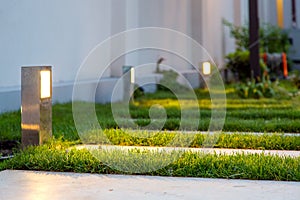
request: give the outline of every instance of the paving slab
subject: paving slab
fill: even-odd
[[[236,149],[214,148],[201,148],[169,147],[162,147],[140,146],[128,146],[108,145],[79,145],[70,148],[96,150],[98,149],[110,151],[113,150],[121,150],[126,151],[131,150],[138,149],[142,151],[144,150],[156,152],[164,151],[165,152],[172,151],[191,152],[198,153],[211,154],[226,155],[247,154],[260,154],[276,156],[285,157],[300,157],[300,151],[284,150],[265,150],[243,149]]]
[[[183,199],[188,200],[198,200],[202,199],[207,200],[215,200],[219,199],[226,200],[253,200],[267,199],[278,200],[300,200],[300,182],[253,181],[247,180],[206,179],[198,178],[153,177],[149,176],[106,175],[90,174],[65,173],[51,172],[19,171],[8,170],[0,172],[0,200],[16,200],[20,199],[25,200],[32,200],[37,199],[41,200],[70,199],[74,200],[81,199],[121,200],[144,199],[158,200],[162,199],[171,200]]]

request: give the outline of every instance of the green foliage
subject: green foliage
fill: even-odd
[[[100,150],[107,160],[107,158],[113,158],[116,162],[120,161],[121,168],[133,166],[135,170],[142,171],[152,166],[159,166],[163,163],[165,166],[158,170],[145,172],[140,174],[150,175],[188,177],[222,178],[239,179],[273,180],[282,181],[300,181],[300,169],[299,171],[300,158],[272,156],[265,154],[245,154],[223,155],[186,152],[172,162],[168,163],[170,155],[175,156],[176,152],[148,152],[147,156],[143,156],[145,161],[136,162],[136,156],[145,152],[136,150],[134,153],[135,157],[129,156],[120,156],[127,152],[123,150],[111,151],[104,151]],[[26,170],[35,170],[52,171],[85,173],[118,174],[132,174],[129,169],[127,172],[122,172],[117,169],[111,168],[114,166],[106,164],[100,159],[96,159],[87,149],[77,150],[68,146],[70,145],[60,142],[52,142],[52,143],[36,147],[31,147],[26,149],[20,153],[16,154],[14,158],[0,163],[0,171],[5,169]],[[130,149],[126,155],[130,155],[133,153]],[[146,162],[151,165],[145,165]]]
[[[139,87],[136,83],[134,86],[134,94],[133,92],[134,99],[137,99],[143,97],[145,95],[144,92],[143,88]]]
[[[228,21],[224,20],[223,19],[223,24],[230,29],[230,32],[231,36],[235,38],[235,40],[238,52],[239,51],[243,51],[248,49],[249,47],[249,29],[247,25],[243,26],[236,26]]]
[[[14,111],[16,112],[11,112],[0,114],[0,141],[7,140],[17,140],[20,138],[21,124],[21,120],[20,115],[21,115],[20,111]]]
[[[159,72],[163,74],[163,78],[160,81],[157,87],[159,91],[165,91],[173,93],[187,92],[185,91],[189,90],[188,88],[178,83],[177,80],[178,74],[175,72],[171,70],[167,71],[165,71]]]
[[[237,84],[236,89],[237,94],[242,98],[256,98],[254,99],[267,98],[286,99],[291,99],[291,98],[299,95],[299,94],[296,81],[284,80],[278,81],[278,80],[271,82],[268,77],[264,76],[261,82],[255,82],[254,80],[243,83]]]
[[[274,26],[270,24],[265,24],[261,27],[260,32],[260,45],[263,52],[274,53],[278,53],[283,52],[287,53],[289,52],[290,44],[289,39],[288,32],[284,31],[280,28],[276,26]]]
[[[290,46],[289,40],[288,33],[284,31],[280,28],[276,26],[274,26],[270,24],[264,24],[260,26],[259,33],[260,40],[259,41],[260,48],[260,52],[277,53],[285,52],[286,54],[289,50]],[[236,26],[229,22],[225,20],[222,23],[230,29],[231,36],[236,39],[236,43],[237,49],[238,51],[242,51],[249,50],[250,45],[249,42],[249,31],[248,24],[247,24],[243,26]]]
[[[227,61],[226,66],[229,69],[233,72],[236,77],[236,79],[238,75],[238,79],[244,81],[250,78],[251,76],[250,61],[250,55],[249,51],[243,51],[237,50],[236,52],[230,53],[225,57]]]
[[[229,27],[231,35],[236,41],[236,51],[225,56],[227,62],[226,67],[231,70],[240,81],[247,81],[252,78],[250,66],[250,55],[249,50],[253,44],[249,44],[249,32],[248,25],[242,26],[236,26],[229,22],[224,19],[224,25]],[[259,34],[260,40],[259,39],[260,51],[262,53],[266,52],[269,53],[281,53],[283,52],[288,53],[290,46],[288,34],[278,27],[269,24],[265,24],[260,26]],[[260,59],[260,65],[263,74],[268,71],[267,67],[264,63],[262,59]]]
[[[134,166],[134,170],[142,172],[152,166],[156,167],[161,165],[166,166],[158,170],[142,173],[148,175],[205,177],[214,178],[232,178],[300,181],[300,158],[281,157],[262,154],[248,155],[241,154],[229,155],[222,155],[187,152],[171,162],[166,157],[174,156],[174,152],[154,152],[146,157],[136,156],[146,152],[135,150],[127,152],[122,151],[102,151],[98,158],[108,159],[119,164],[121,168],[126,170],[126,167]],[[53,135],[61,140],[54,140],[42,146],[32,147],[15,153],[13,159],[0,162],[0,170],[10,169],[40,170],[112,174],[125,173],[113,168],[102,160],[97,159],[87,150],[75,150],[72,145],[77,144],[79,139],[73,120],[72,110],[72,104],[58,104],[53,106]],[[232,87],[227,86],[227,114],[223,131],[285,132],[300,132],[300,97],[285,99],[243,99],[237,98]],[[111,112],[111,104],[96,104],[95,108],[99,122],[102,128],[107,128],[104,132],[103,138],[95,137],[91,134],[83,138],[84,142],[99,143],[107,138],[113,144],[131,146],[167,146],[171,144],[178,146],[201,147],[207,136],[206,134],[191,134],[176,132],[159,132],[119,130]],[[140,125],[150,123],[149,108],[156,103],[165,108],[168,118],[164,128],[170,130],[176,130],[180,125],[182,109],[188,109],[192,113],[195,106],[200,106],[200,114],[201,120],[198,130],[207,131],[211,118],[211,108],[209,91],[200,90],[195,92],[199,99],[196,104],[187,98],[185,102],[187,107],[179,107],[177,98],[170,92],[164,92],[160,91],[156,94],[147,94],[130,105],[130,115]],[[232,134],[221,134],[214,147],[221,148],[262,149],[285,150],[300,150],[300,143],[299,136],[276,134],[246,134],[234,133]],[[13,112],[0,115],[0,131],[1,141],[13,135],[15,139],[20,139],[20,112]],[[288,82],[279,82],[280,86],[291,87]],[[13,127],[12,131],[6,127]],[[130,175],[130,169],[126,172]]]
[[[248,81],[253,78],[252,77],[250,63],[250,52],[247,50],[243,51],[237,50],[236,52],[230,53],[225,57],[226,61],[226,67],[232,71],[237,79],[243,82]],[[267,66],[261,58],[259,61],[261,71],[263,74],[264,77],[266,73],[267,75],[269,71],[269,70]]]
[[[233,134],[221,134],[218,139],[218,141],[215,145],[215,147],[222,148],[246,149],[252,149],[273,150],[300,150],[300,141],[298,136],[286,136],[282,134],[263,134],[259,135],[253,134],[245,134],[235,133]]]
[[[292,77],[292,82],[299,90],[300,88],[300,71],[299,70],[295,70],[294,72],[293,70]]]
[[[123,130],[108,129],[104,131],[102,135],[93,133],[91,135],[87,135],[83,138],[85,143],[92,144],[106,144],[107,138],[110,143],[109,144],[124,146],[154,146],[163,147],[168,146],[187,147],[200,148],[203,146],[203,142],[208,139],[208,134],[192,133],[170,132],[158,132]],[[300,150],[300,136],[286,136],[282,134],[255,134],[231,133],[233,134],[221,133],[218,137],[213,147],[220,148],[228,148],[251,149],[283,150]]]
[[[266,98],[271,98],[275,96],[275,90],[273,89],[273,85],[271,81],[268,79],[264,79],[260,82],[255,82],[255,80],[249,81],[246,83],[242,83],[238,85],[236,89],[239,96],[243,98],[253,98],[257,99],[265,97]]]
[[[273,88],[276,94],[275,98],[247,99],[240,99],[235,92],[234,86],[227,86],[227,107],[225,124],[222,131],[259,132],[283,132],[296,133],[300,132],[300,96],[291,97],[289,93],[294,93],[298,90],[286,80],[277,84],[273,83]],[[196,94],[199,99],[198,104],[188,99],[184,100],[187,107],[180,107],[177,99],[172,93],[160,91],[154,94],[147,94],[130,105],[130,114],[137,124],[142,125],[146,125],[150,123],[149,110],[151,106],[156,104],[161,105],[165,109],[167,116],[167,120],[162,130],[175,130],[180,127],[181,115],[181,111],[185,109],[192,113],[198,105],[200,109],[200,121],[198,130],[203,131],[207,131],[211,120],[211,106],[210,93],[206,90],[195,90]],[[57,138],[63,137],[65,141],[75,141],[79,139],[73,119],[71,102],[64,104],[57,104],[53,106],[53,135]],[[9,140],[21,140],[21,129],[20,125],[21,117],[19,110],[18,112],[5,113],[0,115],[0,138],[2,141]],[[96,104],[95,109],[100,124],[103,129],[115,129],[119,127],[115,121],[111,109],[111,104]],[[287,89],[279,91],[282,87]]]
[[[283,88],[287,91],[291,93],[295,93],[298,92],[298,88],[299,89],[297,84],[298,83],[294,82],[293,78],[291,79],[281,80],[278,82],[278,86]],[[300,77],[299,78],[299,87],[300,85]],[[296,72],[298,73],[298,71]],[[300,76],[300,72],[299,74]]]

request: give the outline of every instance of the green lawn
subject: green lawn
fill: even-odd
[[[232,87],[227,90],[227,100],[226,117],[223,131],[236,132],[264,132],[291,133],[300,133],[300,98],[296,97],[289,99],[239,99],[232,91]],[[179,107],[179,103],[175,96],[169,93],[163,92],[159,92],[155,94],[150,94],[136,100],[130,107],[130,113],[136,124],[140,126],[145,126],[150,123],[149,112],[149,108],[153,105],[158,104],[164,107],[168,118],[162,129],[165,130],[176,130],[180,128],[181,114],[183,109],[197,117],[193,119],[200,119],[197,130],[202,131],[207,131],[211,120],[211,104],[209,94],[207,91],[200,90],[196,92],[199,101],[188,100],[190,99],[183,100],[186,107]],[[53,133],[55,137],[64,137],[65,140],[75,140],[79,139],[76,129],[74,125],[71,102],[66,104],[58,104],[53,106]],[[20,140],[20,112],[0,114],[0,140]],[[102,105],[98,103],[95,107],[100,125],[103,129],[120,128],[115,121],[111,111],[111,104]],[[195,110],[199,105],[200,113],[196,113]],[[122,113],[123,108],[117,112]],[[195,130],[191,124],[191,130]]]
[[[269,180],[288,181],[300,181],[300,157],[295,158],[274,156],[263,154],[245,154],[225,155],[209,154],[186,152],[177,156],[178,152],[140,152],[136,150],[126,152],[122,151],[97,151],[100,155],[96,155],[85,149],[80,150],[70,149],[70,143],[55,141],[38,147],[31,147],[22,152],[15,155],[15,158],[0,163],[0,171],[6,169],[38,170],[67,172],[88,173],[117,174],[139,174],[163,176],[200,177],[214,178],[239,179]]]
[[[162,129],[166,131],[132,130],[122,130],[119,124],[115,122],[111,109],[111,104],[103,105],[99,104],[95,105],[96,114],[103,131],[93,130],[79,137],[74,123],[71,103],[53,105],[53,134],[55,139],[42,146],[29,148],[21,151],[16,149],[14,158],[0,163],[0,171],[6,169],[20,169],[98,173],[120,173],[135,174],[139,172],[146,175],[203,177],[218,178],[235,178],[269,180],[300,181],[300,158],[281,157],[262,154],[248,155],[244,154],[228,155],[206,154],[186,152],[177,157],[173,157],[176,152],[141,152],[137,150],[133,152],[107,151],[101,151],[100,157],[96,158],[87,150],[80,150],[70,149],[74,144],[87,143],[106,143],[125,146],[181,146],[200,148],[210,136],[206,133],[200,133],[195,131],[207,131],[211,120],[212,108],[217,108],[210,102],[210,94],[205,90],[197,90],[196,94],[198,99],[194,102],[187,93],[186,98],[181,101],[185,103],[181,106],[175,96],[170,93],[160,91],[154,94],[148,94],[136,99],[129,107],[130,116],[140,128],[151,123],[149,112],[152,105],[159,105],[166,110],[167,119]],[[220,148],[300,150],[300,136],[287,136],[282,133],[300,133],[300,97],[273,99],[239,99],[233,91],[233,87],[229,86],[226,90],[227,99],[225,124],[223,128],[223,132],[234,132],[231,134],[221,133],[213,143],[213,147]],[[0,114],[0,140],[21,140],[20,121],[20,111]],[[179,130],[181,120],[189,120],[180,118],[183,112],[188,113],[196,119],[200,119],[197,128],[193,127],[193,120],[190,126],[185,129],[193,131],[188,133]],[[161,109],[155,109],[151,114],[158,122],[162,121]],[[122,107],[122,104],[113,104],[119,108],[117,112],[125,115],[127,107]],[[266,134],[250,134],[254,132],[261,132]],[[126,126],[126,116],[123,122]],[[200,113],[195,112],[199,107]]]

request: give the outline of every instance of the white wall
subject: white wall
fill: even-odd
[[[284,27],[288,29],[292,28],[292,2],[290,1],[286,1],[284,4],[284,13],[285,17],[284,22]],[[296,19],[297,23],[295,28],[296,28],[300,29],[300,1],[298,0],[296,0]]]
[[[277,25],[277,9],[276,0],[260,0],[258,1],[259,5],[259,16],[260,24],[263,24],[268,23],[273,25]],[[285,4],[285,5],[291,1],[287,1],[283,3]]]
[[[29,0],[23,1],[1,0],[0,22],[1,30],[0,45],[0,53],[1,57],[0,62],[1,72],[0,87],[16,86],[20,85],[20,67],[24,65],[34,65],[49,64],[54,66],[53,75],[53,79],[54,83],[74,80],[78,68],[85,57],[91,49],[98,43],[110,35],[110,23],[106,23],[110,16],[110,10],[106,8],[110,7],[110,0],[87,0],[83,1],[79,0]]]
[[[223,18],[231,22],[235,21],[234,20],[234,4],[233,0],[213,0],[205,1],[207,0],[202,0],[203,5],[202,16],[202,21],[203,27],[202,25],[203,35],[203,44],[215,61],[218,66],[223,66],[224,56],[228,53],[234,50],[234,41],[230,36],[228,30],[224,28],[222,21]]]
[[[24,1],[14,0],[1,0],[0,5],[0,24],[1,28],[0,47],[0,93],[2,92],[0,100],[0,112],[18,108],[20,104],[20,97],[19,92],[15,92],[15,98],[11,97],[4,91],[18,91],[20,87],[20,76],[21,66],[42,65],[53,65],[53,79],[54,85],[74,81],[78,68],[91,49],[97,44],[109,36],[111,31],[110,26],[110,17],[111,13],[110,6],[110,0],[42,0],[28,0]]]
[[[190,0],[185,1],[179,0],[135,0],[128,0],[127,3],[127,29],[147,27],[167,28],[178,31],[191,36],[190,25],[191,27],[190,12]],[[160,57],[164,57],[167,63],[176,69],[185,69],[191,67],[185,61],[170,53],[157,50],[151,50],[140,50],[132,53],[126,56],[126,64],[136,66],[143,65],[147,63],[156,63]],[[171,38],[165,37],[164,42],[170,46],[179,45]],[[137,40],[143,40],[143,35],[138,35]],[[182,46],[183,49],[188,47]],[[154,66],[152,72],[155,68]]]
[[[296,10],[297,14],[296,12],[297,25],[297,28],[300,29],[300,1],[298,1],[300,0],[296,1],[296,8],[297,12]]]
[[[181,32],[191,37],[207,49],[212,58],[222,67],[223,61],[223,56],[229,52],[234,51],[234,41],[230,36],[228,30],[224,30],[224,27],[222,23],[222,18],[225,18],[230,21],[233,21],[234,17],[233,0],[226,0],[225,2],[221,0],[184,0],[186,1],[178,0],[131,0],[127,2],[127,10],[126,21],[128,29],[142,27],[160,27],[167,28]],[[155,63],[160,57],[164,57],[171,66],[178,70],[184,70],[192,68],[187,62],[169,53],[155,50],[148,50],[144,51],[133,52],[125,58],[126,64],[135,66],[147,63]],[[172,46],[179,45],[171,38],[165,38],[164,42]],[[186,48],[186,52],[190,50],[187,46],[182,46],[182,48]],[[139,36],[136,40],[141,40],[143,36]]]
[[[53,65],[54,102],[71,100],[72,88],[72,83],[81,64],[90,51],[98,44],[112,35],[129,29],[143,27],[160,27],[172,29],[186,34],[190,36],[206,48],[218,64],[222,64],[224,54],[232,50],[234,45],[227,32],[223,32],[222,17],[232,21],[234,16],[233,7],[233,0],[150,0],[28,0],[24,1],[16,0],[0,0],[0,23],[1,29],[0,36],[0,112],[19,108],[20,102],[20,72],[21,66],[40,65]],[[180,70],[190,69],[189,64],[178,57],[166,52],[151,50],[134,52],[115,61],[105,75],[106,77],[122,75],[122,65],[142,65],[146,63],[155,63],[160,57],[164,57],[168,60],[168,64]],[[174,46],[180,45],[188,51],[188,47],[177,43],[169,38],[165,38],[165,42]],[[116,47],[111,47],[110,52],[106,56],[113,53],[115,48],[124,48],[128,41],[124,40]],[[90,61],[94,69],[106,67],[96,65],[101,56]],[[92,73],[87,73],[85,78],[94,77]],[[143,39],[141,35],[136,40]]]

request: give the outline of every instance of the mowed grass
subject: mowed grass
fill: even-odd
[[[103,131],[93,131],[89,133],[81,135],[81,141],[85,144],[101,144],[110,145],[125,146],[170,147],[181,147],[200,148],[204,147],[219,148],[242,149],[278,150],[300,150],[300,136],[287,135],[274,133],[270,134],[260,134],[238,133],[230,133],[232,134],[224,133],[216,134],[179,132],[159,131],[140,131],[107,129]]]
[[[277,99],[240,99],[234,95],[231,88],[227,89],[226,110],[226,116],[223,131],[236,132],[262,132],[291,133],[300,133],[300,97],[279,100]],[[160,91],[154,94],[146,94],[145,96],[135,100],[129,107],[130,116],[124,115],[124,125],[129,118],[133,118],[137,128],[138,129],[151,124],[149,109],[152,113],[152,116],[156,116],[155,112],[159,112],[156,121],[164,121],[160,117],[161,107],[165,111],[167,118],[163,126],[158,128],[165,130],[177,130],[181,128],[180,123],[186,119],[181,119],[182,112],[189,113],[197,123],[197,128],[194,122],[188,119],[184,130],[201,131],[205,131],[209,130],[211,119],[212,105],[208,91],[199,89],[196,93],[198,99],[196,101],[188,98],[179,101],[184,102],[180,107],[180,103],[173,94]],[[53,106],[53,135],[58,138],[62,137],[66,140],[72,141],[80,139],[74,123],[71,102],[64,104],[57,104]],[[0,114],[0,140],[20,140],[21,136],[21,129],[20,125],[21,117],[20,111],[15,112]],[[112,105],[110,104],[96,104],[95,107],[99,123],[102,129],[112,129],[124,128],[116,122],[112,113]],[[114,104],[113,106],[120,106],[118,113],[126,113],[127,107],[120,104]],[[159,109],[150,110],[153,105],[160,105]],[[149,128],[156,129],[155,124]],[[199,108],[200,112],[195,111]]]
[[[96,156],[86,149],[78,150],[71,148],[69,143],[55,141],[41,146],[28,148],[21,153],[16,154],[14,158],[0,163],[0,171],[6,169],[38,170],[67,172],[88,173],[117,174],[140,174],[162,176],[195,177],[241,179],[270,180],[285,181],[300,181],[300,157],[295,158],[287,157],[272,156],[265,154],[240,154],[230,155],[208,154],[188,152],[181,153],[179,157],[177,152],[140,152],[136,150],[125,152],[121,150],[111,151],[97,151],[102,155]]]
[[[16,150],[13,158],[0,163],[0,170],[11,169],[58,171],[69,172],[116,174],[140,174],[166,176],[173,176],[219,178],[229,178],[267,180],[300,181],[300,158],[273,156],[265,154],[243,154],[225,155],[196,153],[188,151],[177,156],[178,152],[151,152],[141,151],[137,149],[126,152],[120,150],[110,151],[98,150],[96,154],[86,149],[79,150],[74,148],[74,144],[87,143],[106,143],[124,146],[167,146],[202,147],[209,136],[195,131],[207,131],[211,122],[212,109],[223,109],[212,104],[207,90],[196,90],[197,100],[193,100],[187,95],[182,104],[170,93],[160,91],[155,94],[149,94],[135,100],[129,107],[129,116],[125,115],[129,105],[115,104],[95,105],[97,119],[103,131],[96,129],[84,134],[78,133],[73,118],[71,103],[53,105],[53,134],[56,139],[50,141],[43,145],[36,147],[30,147],[23,150]],[[232,92],[231,87],[227,91],[226,116],[223,131],[235,132],[231,134],[223,133],[217,136],[217,140],[212,139],[213,147],[220,148],[259,149],[294,150],[300,150],[300,136],[285,135],[281,133],[299,133],[300,105],[298,97],[287,99],[239,99]],[[20,140],[21,136],[20,119],[20,111],[0,114],[0,140]],[[116,106],[121,119],[126,126],[128,118],[132,118],[139,129],[155,122],[163,121],[162,107],[167,117],[166,122],[162,127],[163,131],[155,131],[156,125],[151,126],[154,130],[123,130],[121,125],[117,123],[111,110],[112,106]],[[199,120],[196,129],[192,120],[180,119],[183,112],[187,113]],[[180,130],[176,132],[171,131],[180,129],[181,120],[191,121],[191,126],[187,123],[186,129],[194,132],[188,133]],[[270,134],[242,134],[238,132],[273,132]],[[82,122],[89,122],[89,116],[82,118]],[[84,107],[90,105],[86,103],[81,103],[84,112]],[[155,105],[159,105],[159,108],[151,109]],[[196,112],[199,107],[200,113]]]

